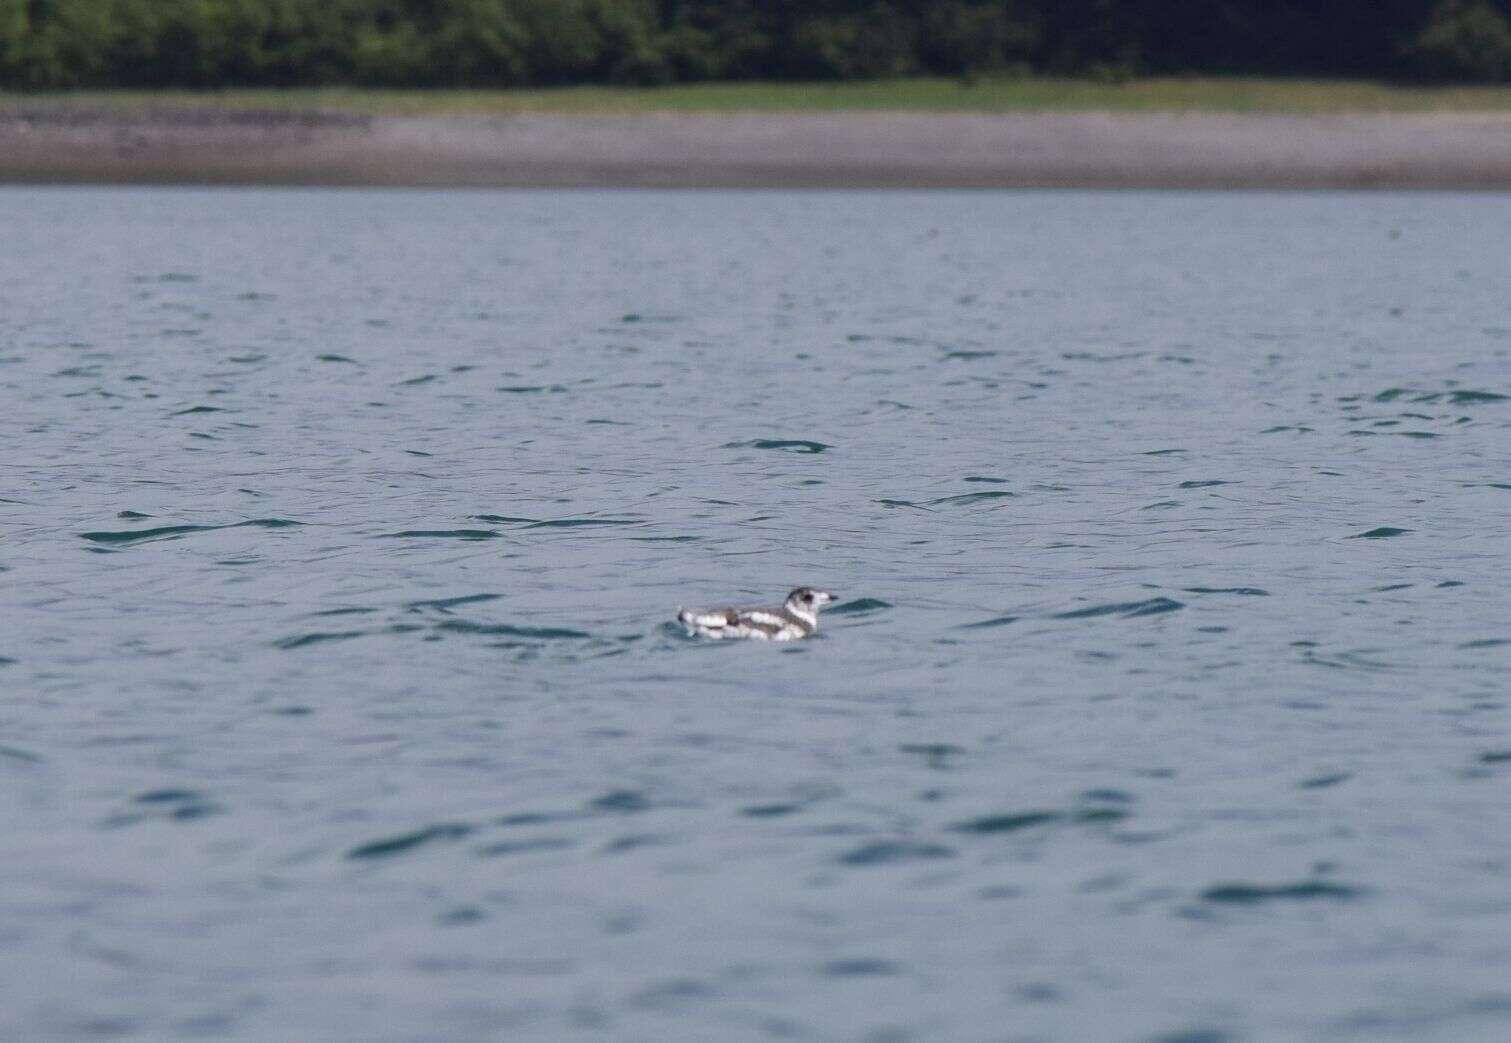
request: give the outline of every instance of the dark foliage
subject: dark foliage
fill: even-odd
[[[921,73],[956,75],[1024,71],[1117,78],[1138,74],[1229,73],[1369,76],[1454,81],[1511,81],[1511,0],[0,0],[0,86],[27,88],[332,84],[419,86],[650,83],[714,79],[849,79]]]

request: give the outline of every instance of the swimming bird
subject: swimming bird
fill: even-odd
[[[732,638],[778,641],[796,640],[810,636],[817,631],[818,613],[822,607],[836,600],[833,593],[806,587],[791,590],[781,608],[727,608],[704,611],[678,610],[678,620],[693,634],[715,639]]]

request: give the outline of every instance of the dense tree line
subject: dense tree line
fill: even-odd
[[[1370,76],[1455,81],[1511,81],[1511,0],[0,0],[0,85],[22,88],[357,84],[383,86],[530,85],[588,82],[655,83],[716,79],[843,79],[915,74],[967,75],[1025,71],[1110,77],[1144,74],[1225,73]]]

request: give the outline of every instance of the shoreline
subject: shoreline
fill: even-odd
[[[1255,114],[1203,112],[1021,112],[1007,113],[823,112],[451,115],[396,115],[309,111],[159,107],[134,110],[47,105],[0,106],[0,183],[372,186],[452,187],[1318,189],[1511,190],[1511,112],[1462,112],[1327,114]]]

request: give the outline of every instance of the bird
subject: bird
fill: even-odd
[[[784,642],[808,637],[817,632],[819,610],[837,599],[831,592],[807,587],[799,587],[791,591],[780,608],[726,608],[703,611],[696,611],[679,608],[677,617],[690,634],[714,639],[739,638]]]

